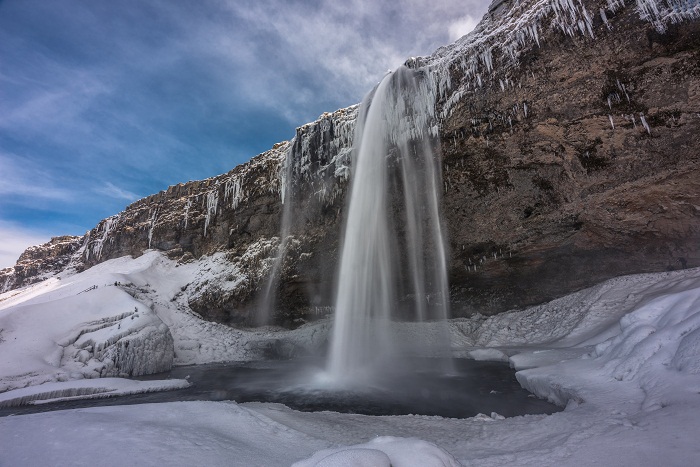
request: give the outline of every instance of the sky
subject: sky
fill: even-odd
[[[372,0],[315,1],[311,0],[148,0],[0,0],[0,268],[13,265],[23,249],[60,235],[82,235],[102,219],[122,211],[129,203],[175,184],[219,175],[294,135],[295,128],[316,119],[320,114],[357,103],[389,69],[395,69],[411,56],[426,55],[471,31],[486,11],[489,0],[408,0],[400,2]]]

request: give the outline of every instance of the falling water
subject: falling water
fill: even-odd
[[[354,137],[352,181],[338,279],[335,318],[327,372],[332,381],[344,384],[365,384],[375,379],[376,373],[394,367],[407,350],[396,334],[391,317],[412,315],[414,321],[443,320],[447,317],[448,294],[446,272],[446,256],[439,210],[440,171],[437,158],[438,144],[434,93],[424,71],[402,67],[387,76],[362,102]]]
[[[280,239],[275,257],[267,277],[264,283],[261,298],[258,304],[256,316],[256,325],[263,326],[268,324],[272,321],[273,311],[277,295],[276,290],[279,283],[281,266],[284,258],[290,237],[291,229],[293,199],[292,192],[292,161],[291,163],[292,154],[291,147],[286,153],[284,162],[281,171],[281,178],[283,182],[281,187],[282,203],[282,213]]]

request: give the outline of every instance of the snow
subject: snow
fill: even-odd
[[[431,467],[456,467],[460,464],[448,453],[434,444],[417,439],[384,436],[375,438],[368,442],[363,444],[326,450],[318,452],[309,459],[293,464],[293,467],[329,467],[333,466],[382,467],[410,467],[414,466]]]
[[[147,374],[168,370],[172,365],[173,342],[169,330],[154,313],[123,290],[108,286],[82,292],[88,284],[84,282],[63,284],[58,278],[30,287],[26,296],[19,294],[11,296],[8,303],[0,302],[0,391],[53,381],[110,376]],[[45,289],[43,294],[36,293],[38,289]]]
[[[76,399],[91,399],[178,389],[188,388],[191,384],[187,381],[180,379],[145,381],[131,380],[120,378],[101,378],[89,380],[79,380],[49,383],[8,391],[0,394],[0,407],[10,407],[28,404],[37,404],[71,400]]]
[[[174,365],[198,364],[228,361],[262,360],[270,349],[287,349],[288,354],[318,347],[323,343],[328,326],[327,322],[301,328],[295,332],[264,329],[252,331],[234,329],[224,325],[204,321],[189,308],[188,301],[199,293],[203,285],[216,286],[222,291],[233,290],[247,280],[242,270],[221,252],[187,264],[178,264],[157,251],[150,251],[137,258],[125,257],[107,261],[80,273],[65,272],[39,283],[0,295],[0,392],[50,382],[110,376],[134,376],[167,371]],[[274,242],[261,241],[253,244],[243,255],[266,256],[274,246]]]
[[[700,268],[680,271],[620,277],[543,305],[489,317],[451,320],[447,325],[455,354],[478,359],[509,360],[521,384],[539,396],[566,407],[562,413],[504,418],[495,413],[462,420],[427,416],[370,416],[329,412],[302,413],[279,404],[219,402],[186,402],[86,408],[0,418],[0,465],[292,465],[410,465],[549,466],[612,465],[696,465],[700,450],[696,438],[700,428]],[[196,280],[219,280],[226,263],[218,256],[178,265],[155,251],[142,256],[108,261],[79,274],[64,275],[0,296],[0,383],[15,390],[2,393],[0,401],[22,402],[63,397],[96,397],[177,387],[185,381],[135,382],[120,378],[88,379],[100,361],[95,350],[124,332],[136,339],[145,324],[160,321],[172,335],[175,356],[172,364],[262,358],[260,350],[271,342],[308,348],[321,345],[328,331],[328,321],[294,331],[266,329],[255,331],[237,330],[203,321],[188,309],[183,286]],[[443,335],[426,326],[398,326],[408,340],[418,332],[437,338]],[[78,357],[92,345],[93,349],[85,365]],[[70,341],[77,354],[63,350]],[[79,293],[95,284],[98,289]]]

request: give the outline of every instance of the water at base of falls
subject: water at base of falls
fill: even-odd
[[[0,417],[58,410],[103,406],[184,401],[218,401],[233,400],[238,403],[255,402],[282,403],[293,409],[307,412],[326,411],[372,415],[399,415],[416,414],[460,418],[495,412],[506,417],[530,414],[553,413],[562,409],[542,400],[535,398],[520,386],[515,377],[515,371],[504,362],[483,362],[455,359],[455,374],[447,376],[435,370],[432,359],[416,359],[408,363],[413,367],[428,368],[421,373],[388,375],[390,381],[379,381],[373,385],[355,389],[334,388],[324,389],[309,382],[319,373],[321,362],[311,358],[285,361],[272,361],[242,364],[215,364],[175,367],[170,373],[136,378],[143,379],[188,378],[193,385],[187,389],[97,399],[79,400],[0,408]]]
[[[434,93],[425,71],[402,67],[387,76],[362,102],[355,130],[351,184],[338,278],[334,323],[327,371],[324,377],[340,386],[360,386],[369,384],[387,369],[400,367],[401,356],[408,351],[393,331],[392,321],[397,315],[414,321],[445,320],[448,315],[448,296],[445,247],[439,212],[439,197],[441,189]],[[439,349],[437,343],[448,341],[446,329],[444,337],[428,339],[422,344],[420,334],[410,339],[411,352],[425,355],[446,354],[449,349]]]

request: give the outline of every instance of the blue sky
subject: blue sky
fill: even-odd
[[[356,103],[390,69],[396,68],[409,56],[424,55],[470,31],[485,12],[488,0],[410,0],[403,2],[368,0],[319,1],[235,0],[0,0],[0,267],[11,266],[24,248],[63,234],[82,235],[101,219],[118,212],[137,199],[159,191],[170,185],[220,174],[270,148],[276,142],[293,138],[294,129],[323,113]]]

